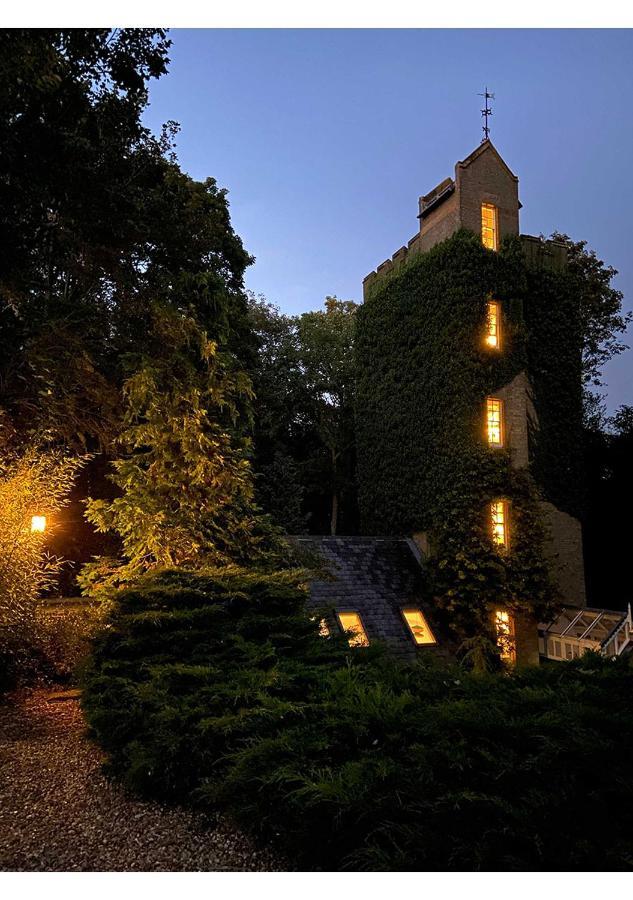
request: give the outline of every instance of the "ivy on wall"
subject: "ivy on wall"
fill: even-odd
[[[580,355],[567,276],[527,265],[519,237],[507,238],[497,253],[485,249],[475,234],[463,229],[425,254],[418,254],[374,284],[358,314],[356,346],[358,374],[356,407],[360,506],[364,534],[410,534],[426,531],[433,548],[428,570],[432,590],[440,607],[451,613],[450,622],[467,636],[490,626],[490,602],[506,604],[516,610],[544,616],[556,601],[543,556],[544,533],[537,501],[547,498],[570,513],[578,509],[574,493],[578,480],[570,450],[580,424]],[[532,433],[534,461],[530,471],[513,469],[508,451],[489,448],[484,438],[484,401],[526,369],[532,381],[534,404],[541,426]],[[510,542],[506,551],[493,546],[490,534],[490,501],[503,498],[510,504]],[[503,305],[503,340],[501,352],[491,351],[484,343],[487,301],[492,297]]]

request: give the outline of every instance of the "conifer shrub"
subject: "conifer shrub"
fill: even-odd
[[[304,611],[303,573],[251,574],[236,570],[223,574],[194,575],[168,571],[118,595],[107,630],[96,640],[92,664],[85,678],[84,707],[94,735],[109,754],[109,767],[127,786],[147,796],[194,805],[213,814],[222,814],[260,838],[278,843],[294,866],[383,870],[633,869],[633,790],[629,765],[633,749],[633,668],[625,657],[612,662],[590,653],[576,661],[500,674],[477,675],[440,663],[396,664],[375,647],[350,650],[340,637],[320,638],[317,624]]]

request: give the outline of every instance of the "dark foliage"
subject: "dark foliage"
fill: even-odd
[[[623,406],[612,420],[612,430],[595,426],[585,429],[583,442],[587,490],[586,516],[583,525],[583,535],[588,597],[591,605],[624,610],[631,599],[630,530],[620,525],[623,511],[633,506],[633,406]]]
[[[579,340],[564,275],[527,265],[519,238],[506,239],[499,253],[486,250],[476,235],[462,230],[377,283],[358,315],[356,350],[358,365],[356,424],[362,521],[364,533],[429,533],[433,552],[430,564],[435,596],[440,604],[452,612],[454,624],[470,635],[488,627],[487,599],[542,616],[555,599],[543,559],[543,534],[537,502],[543,495],[569,510],[578,489],[578,457],[581,413]],[[525,370],[534,375],[534,403],[544,427],[534,433],[533,471],[514,469],[508,452],[488,448],[482,423],[485,400]],[[512,505],[512,534],[509,552],[500,554],[490,541],[489,502],[502,496]],[[485,348],[486,303],[493,296],[503,307],[503,350],[498,355]]]
[[[611,662],[590,654],[577,661],[504,675],[474,676],[455,668],[400,667],[370,649],[349,652],[340,639],[319,639],[315,624],[302,611],[304,594],[296,574],[264,576],[240,573],[195,577],[169,572],[119,596],[109,629],[98,639],[82,702],[93,732],[110,756],[110,767],[130,788],[161,799],[193,803],[211,812],[221,812],[262,837],[278,841],[300,865],[389,870],[436,869],[632,869],[633,795],[629,770],[633,741],[633,672],[626,658]]]

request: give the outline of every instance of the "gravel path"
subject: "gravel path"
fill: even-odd
[[[201,817],[193,813],[131,798],[101,774],[101,752],[85,738],[85,728],[77,700],[50,701],[51,692],[39,691],[0,707],[0,871],[284,871],[284,866],[268,851],[256,850],[245,837],[223,827],[206,828]]]

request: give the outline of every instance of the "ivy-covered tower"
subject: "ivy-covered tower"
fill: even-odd
[[[583,607],[585,595],[580,521],[581,352],[577,299],[566,265],[565,245],[519,234],[518,180],[488,139],[455,168],[455,174],[419,199],[419,232],[364,280],[364,303],[358,315],[358,395],[357,418],[360,501],[363,533],[412,536],[424,554],[434,601],[455,629],[475,645],[482,629],[496,638],[504,656],[522,662],[538,659],[536,622],[560,602]]]

